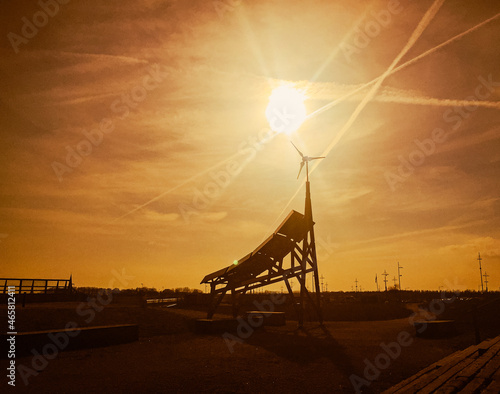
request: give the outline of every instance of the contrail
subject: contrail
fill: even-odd
[[[424,105],[443,107],[456,106],[471,106],[498,109],[500,108],[500,102],[496,101],[469,100],[461,99],[443,99],[420,95],[418,91],[399,89],[385,86],[379,89],[379,93],[371,99],[375,101],[407,104]],[[353,89],[353,85],[338,85],[327,83],[316,83],[309,86],[313,93],[308,94],[309,99],[328,100],[332,100],[337,98],[341,94],[337,91],[340,89],[346,90]],[[361,93],[359,96],[352,96],[348,98],[351,101],[362,101]]]
[[[451,43],[476,30],[494,20],[500,16],[500,13],[498,13],[490,18],[455,36],[432,48],[426,51],[414,58],[408,61],[393,69],[389,75],[391,75],[405,68],[423,58],[431,54],[445,46]],[[374,79],[346,94],[326,105],[313,112],[306,117],[306,120],[316,116],[325,111],[333,107],[344,100],[368,87],[377,82],[377,80],[382,77],[378,77]]]
[[[348,130],[368,103],[374,96],[376,92],[385,79],[392,73],[397,64],[401,59],[412,47],[435,16],[444,2],[446,0],[435,0],[434,2],[417,26],[411,35],[406,44],[387,69],[382,75],[370,83],[374,85],[356,108],[346,123],[335,137],[328,147],[324,150],[321,156],[325,156],[331,151],[341,138]],[[303,181],[280,214],[281,215],[296,196],[303,186],[304,182]],[[312,173],[317,167],[319,163],[317,161],[312,167],[310,173]],[[367,84],[357,89],[360,90],[368,86]],[[344,97],[354,94],[352,91],[350,94],[343,96]],[[277,220],[275,220],[274,225]]]
[[[343,44],[352,36],[354,32],[361,24],[361,23],[366,17],[368,13],[371,9],[373,5],[373,2],[370,6],[366,7],[365,11],[356,21],[350,30],[344,36],[342,40],[339,45],[335,47],[328,57],[323,63],[320,68],[319,68],[311,79],[309,83],[313,83],[321,74],[329,63],[333,60],[341,49],[342,44]],[[307,92],[307,87],[306,90]]]
[[[234,159],[243,154],[240,152],[238,152],[225,159],[220,161],[214,165],[208,168],[201,172],[194,175],[175,186],[169,189],[146,202],[140,205],[120,216],[114,219],[111,223],[113,223],[141,209],[145,207],[153,202],[158,200],[174,191],[187,184],[199,177],[209,172]],[[242,170],[251,160],[247,158],[241,165]],[[272,134],[269,138],[273,138],[278,134]],[[260,141],[261,144],[268,141]]]
[[[184,181],[164,192],[160,194],[146,202],[118,217],[111,222],[113,223],[141,209],[145,207],[153,202],[158,200],[166,195],[187,184],[197,178],[207,173],[212,170],[217,168],[221,165],[237,157],[240,153],[238,152],[212,166],[201,172],[197,174],[192,176]]]
[[[471,100],[440,99],[428,97],[416,97],[402,96],[384,97],[378,96],[376,101],[401,103],[403,104],[424,105],[433,106],[448,107],[452,106],[457,107],[473,106],[487,108],[500,109],[500,102],[481,101]]]
[[[380,78],[389,76],[403,69],[449,44],[476,30],[494,20],[500,16],[500,12],[492,17],[455,36],[432,48],[424,52],[418,56],[404,63],[390,71],[387,76],[384,77],[385,74],[366,83],[313,112],[306,117],[306,120],[316,116],[342,102],[357,93],[369,87],[377,82]],[[172,192],[211,170],[215,168],[237,156],[237,153],[204,171],[191,177],[174,187],[162,193],[150,200],[117,218],[113,222],[125,217],[141,209],[155,201]],[[287,204],[280,215],[280,216],[299,192],[304,183],[302,182],[300,187],[289,202]],[[314,170],[319,163],[315,163],[312,170]],[[469,105],[477,105],[477,102],[475,102]],[[484,106],[488,106],[486,103]]]
[[[412,47],[438,12],[445,0],[435,0],[434,2],[417,26],[404,47],[396,57],[386,71],[380,76],[361,102],[356,108],[346,123],[334,138],[330,144],[323,152],[320,156],[326,156],[335,146],[349,129],[369,102],[370,102],[385,79],[390,75],[400,60]],[[311,173],[316,169],[319,163],[318,161],[312,166]]]

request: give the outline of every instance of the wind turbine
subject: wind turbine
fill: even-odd
[[[302,169],[304,165],[304,162],[306,165],[307,181],[309,180],[308,177],[308,162],[313,160],[325,158],[326,157],[314,157],[304,156],[302,152],[291,142],[300,155],[302,159],[302,163],[301,161],[300,166],[299,172],[297,178],[298,179],[300,175]]]

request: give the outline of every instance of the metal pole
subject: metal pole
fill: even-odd
[[[478,256],[479,266],[481,282],[481,290],[482,294],[484,292],[483,281],[482,270],[481,263],[482,259],[479,252],[478,251]]]
[[[398,272],[399,286],[399,290],[401,290],[401,283],[400,279],[402,275],[400,273],[400,269],[404,268],[400,266],[399,261],[398,263]]]
[[[483,275],[485,279],[484,281],[485,283],[486,288],[486,292],[488,292],[488,279],[487,279],[489,276],[486,271],[484,275]]]

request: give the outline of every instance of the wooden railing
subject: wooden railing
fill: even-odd
[[[13,290],[18,294],[28,293],[29,294],[48,294],[64,292],[72,292],[72,276],[68,279],[39,279],[17,278],[0,278],[1,294],[5,294],[9,291]]]

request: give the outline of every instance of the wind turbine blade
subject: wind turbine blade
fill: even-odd
[[[290,141],[295,148],[297,150],[301,157],[303,157],[303,155],[301,151],[294,145],[292,141]]]
[[[300,175],[302,169],[304,165],[304,162],[301,162],[299,172],[297,178],[298,179]]]
[[[310,160],[319,159],[324,158],[326,157],[310,157]]]

